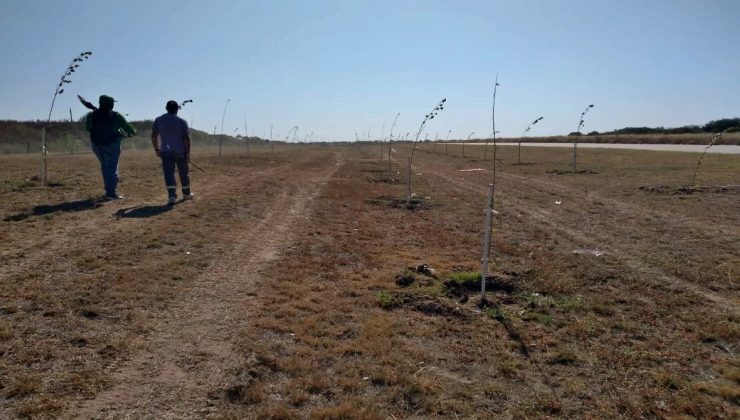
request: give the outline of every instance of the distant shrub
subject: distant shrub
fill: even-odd
[[[727,118],[725,119],[711,121],[703,126],[703,131],[708,132],[721,132],[730,129],[740,129],[740,118]]]

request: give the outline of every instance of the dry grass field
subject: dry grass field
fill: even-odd
[[[740,155],[708,155],[699,171],[697,190],[689,191],[697,154],[580,149],[578,174],[569,173],[569,149],[526,148],[518,166],[515,148],[500,148],[488,305],[479,308],[476,277],[481,255],[483,211],[491,165],[478,145],[465,150],[471,157],[449,156],[427,143],[414,160],[413,189],[420,203],[413,211],[397,203],[403,196],[405,145],[393,149],[394,180],[387,180],[387,161],[380,162],[379,146],[254,148],[248,160],[243,149],[229,149],[220,162],[212,151],[195,151],[194,159],[207,173],[191,171],[196,200],[167,208],[159,164],[152,152],[124,151],[121,163],[121,201],[99,202],[103,184],[92,154],[51,156],[49,188],[32,179],[38,170],[37,156],[0,155],[0,418],[313,418],[317,419],[392,418],[738,418],[740,414],[740,185]]]

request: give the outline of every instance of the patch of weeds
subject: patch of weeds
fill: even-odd
[[[509,359],[505,359],[500,362],[498,366],[498,370],[500,374],[508,378],[515,378],[520,366],[515,360]]]
[[[577,356],[572,350],[564,349],[557,352],[552,358],[547,361],[548,364],[556,365],[563,365],[567,366],[576,365],[579,361]]]
[[[413,288],[413,292],[420,295],[425,296],[436,298],[444,297],[448,295],[443,285],[439,283],[435,283],[427,286],[421,286],[414,289]]]
[[[409,269],[406,269],[400,274],[396,276],[395,281],[398,286],[403,287],[407,287],[418,281],[417,280],[417,274]]]
[[[6,392],[6,396],[9,398],[23,398],[36,393],[40,391],[42,383],[39,377],[35,376],[26,375],[24,376],[18,376],[14,382],[9,387]]]
[[[553,395],[549,395],[538,398],[537,407],[540,411],[550,415],[559,415],[562,411],[562,403]]]
[[[589,310],[590,306],[580,297],[559,297],[555,299],[557,307],[564,312],[584,312]]]
[[[548,311],[551,309],[556,307],[556,300],[551,296],[538,293],[530,293],[519,295],[526,307],[535,311]]]
[[[485,313],[490,317],[496,320],[503,322],[507,322],[512,319],[511,314],[506,309],[499,305],[493,305],[495,306],[490,306],[485,309]]]
[[[2,324],[0,324],[0,342],[5,341],[10,339],[14,336],[13,331],[10,325]]]
[[[717,385],[706,383],[701,383],[694,386],[697,391],[722,398],[736,405],[740,405],[740,390],[737,386],[724,384]]]
[[[480,286],[481,275],[479,271],[461,271],[459,272],[454,272],[449,275],[449,280],[467,288],[471,285]]]
[[[320,394],[330,389],[330,385],[328,381],[322,377],[318,377],[314,376],[305,380],[303,386],[306,392],[313,394]]]
[[[24,400],[18,406],[18,415],[23,418],[57,418],[51,414],[57,414],[65,405],[56,399],[46,396],[40,395],[38,396],[34,396]]]
[[[265,394],[261,384],[254,382],[246,384],[237,384],[230,387],[225,390],[225,397],[231,403],[248,405],[260,403],[265,399]]]
[[[392,294],[382,291],[377,295],[377,303],[382,309],[389,310],[393,309],[399,306],[400,302],[398,298]]]
[[[31,188],[40,187],[41,185],[38,179],[33,178],[28,179],[12,180],[4,180],[3,182],[8,189],[12,192],[19,192]]]
[[[80,310],[79,314],[84,317],[88,319],[95,319],[99,317],[100,316],[99,312],[101,312],[96,308],[85,308],[81,310]]]
[[[412,383],[400,388],[396,393],[394,399],[397,405],[403,409],[408,411],[420,409],[427,390],[420,386]]]
[[[395,277],[395,283],[400,287],[408,287],[413,285],[418,286],[417,289],[426,288],[432,289],[441,287],[435,282],[436,278],[436,272],[426,264],[413,267],[409,267]]]
[[[678,390],[683,388],[680,379],[673,374],[669,372],[661,372],[655,374],[655,380],[657,384],[666,389],[673,390]]]
[[[535,311],[526,312],[522,318],[524,320],[529,320],[534,321],[543,325],[547,326],[551,325],[554,320],[553,316],[547,313]]]

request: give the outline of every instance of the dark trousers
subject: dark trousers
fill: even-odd
[[[162,153],[161,155],[164,178],[169,198],[170,197],[176,197],[177,183],[175,177],[175,167],[177,169],[182,187],[182,192],[184,196],[190,194],[190,184],[188,162],[184,155],[169,153]]]

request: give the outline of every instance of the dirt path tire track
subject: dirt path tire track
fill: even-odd
[[[215,411],[219,392],[227,389],[229,377],[225,372],[238,367],[239,355],[233,351],[234,332],[242,329],[248,318],[255,285],[259,282],[262,269],[276,260],[282,249],[291,240],[291,227],[306,215],[314,200],[328,180],[342,165],[335,155],[336,164],[326,165],[317,173],[309,173],[286,184],[284,189],[273,201],[263,219],[257,227],[241,226],[242,238],[230,252],[211,265],[211,269],[198,278],[188,293],[172,305],[169,311],[163,313],[150,334],[148,351],[137,355],[113,373],[113,387],[98,394],[94,399],[83,402],[66,413],[64,418],[202,418]]]
[[[605,250],[616,257],[631,269],[649,275],[663,285],[668,284],[680,290],[689,291],[705,299],[722,310],[736,315],[740,314],[736,299],[728,298],[711,291],[704,287],[668,274],[664,272],[659,268],[648,264],[625,248],[614,245],[605,245],[605,241],[600,241],[598,237],[589,236],[578,230],[569,228],[561,224],[555,223],[543,209],[531,208],[531,203],[512,197],[507,197],[507,205],[512,205],[517,211],[534,219],[556,232],[569,238],[576,243],[586,247],[598,247]],[[439,169],[433,173],[449,183],[456,186],[483,196],[487,195],[488,189],[485,185],[472,182],[462,177],[452,176]],[[611,235],[611,232],[599,232],[599,236],[604,235]],[[620,208],[620,211],[627,211],[627,208]],[[527,178],[530,183],[537,181]],[[425,164],[420,164],[419,169],[423,168]]]

